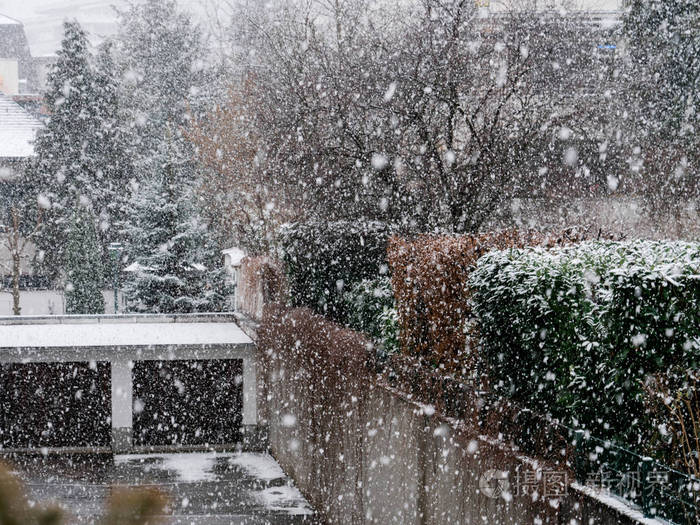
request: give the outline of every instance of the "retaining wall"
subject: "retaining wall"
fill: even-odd
[[[259,399],[260,418],[268,425],[270,451],[328,523],[357,524],[531,524],[621,524],[653,522],[621,504],[612,506],[591,492],[569,485],[572,476],[567,477],[565,491],[546,484],[552,474],[567,475],[545,467],[541,469],[542,478],[525,483],[526,477],[535,471],[532,460],[518,456],[516,452],[440,416],[429,407],[421,406],[383,384],[370,380],[366,389],[345,403],[338,404],[308,394],[314,390],[283,357],[270,360],[261,367]],[[490,470],[508,473],[510,489],[500,496],[485,493],[498,485],[479,486]],[[304,341],[304,334],[299,334],[297,341]],[[544,494],[556,490],[561,494]]]

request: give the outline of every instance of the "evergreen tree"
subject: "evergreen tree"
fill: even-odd
[[[64,251],[71,221],[73,203],[80,199],[90,201],[92,208],[100,213],[100,228],[105,245],[116,232],[115,228],[111,229],[110,208],[120,201],[116,197],[123,192],[124,180],[129,171],[125,163],[126,155],[117,119],[116,78],[108,58],[109,50],[101,53],[97,68],[92,64],[86,35],[77,22],[65,22],[64,28],[65,33],[56,63],[49,74],[45,102],[51,116],[43,130],[38,134],[35,147],[36,155],[32,168],[34,178],[39,181],[44,195],[50,200],[50,208],[46,214],[41,236],[36,240],[43,257],[41,267],[49,276],[56,278],[64,264]]]
[[[200,29],[193,24],[189,16],[179,10],[174,0],[148,0],[141,4],[132,4],[129,9],[119,12],[119,32],[115,40],[118,66],[124,82],[121,88],[121,98],[125,120],[132,126],[131,141],[138,180],[157,176],[163,164],[156,154],[174,143],[174,148],[180,155],[177,165],[179,180],[191,180],[194,175],[193,148],[182,134],[189,124],[192,111],[196,112],[202,104],[206,82],[203,58],[205,54]]]
[[[103,250],[111,242],[119,240],[121,228],[124,224],[127,211],[128,194],[125,190],[129,182],[133,169],[130,158],[128,131],[122,120],[119,87],[120,83],[112,52],[113,46],[111,42],[106,42],[100,47],[96,58],[94,72],[94,88],[95,98],[93,102],[97,126],[94,133],[95,140],[90,143],[92,147],[91,155],[100,161],[95,174],[102,187],[102,192],[105,197],[100,209],[100,228]]]
[[[209,232],[198,216],[192,202],[191,190],[175,181],[175,167],[167,165],[162,176],[145,182],[134,195],[131,202],[132,216],[127,231],[127,251],[131,268],[124,288],[128,307],[130,311],[159,313],[217,311],[223,308],[228,292],[225,273],[221,264],[219,251],[210,240]]]
[[[69,232],[66,250],[66,275],[67,279],[65,293],[67,314],[99,314],[104,313],[104,299],[102,293],[103,275],[103,268],[94,217],[87,207],[79,205],[74,213]]]

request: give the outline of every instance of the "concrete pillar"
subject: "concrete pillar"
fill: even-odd
[[[122,452],[130,450],[132,445],[132,437],[133,417],[132,413],[133,397],[132,362],[127,360],[115,360],[111,362],[111,393],[112,415],[111,419],[112,427],[112,448],[113,452]]]
[[[257,425],[257,392],[256,369],[256,364],[254,356],[248,356],[243,359],[243,408],[242,421],[243,425]]]

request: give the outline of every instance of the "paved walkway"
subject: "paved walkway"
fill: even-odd
[[[93,524],[99,515],[105,498],[112,485],[157,486],[166,492],[170,499],[169,510],[172,517],[167,523],[201,525],[239,524],[252,525],[289,525],[315,523],[312,509],[272,457],[267,454],[245,453],[179,453],[173,454],[119,455],[68,455],[3,458],[25,482],[32,499],[42,503],[57,502],[68,510],[73,517],[68,523]]]

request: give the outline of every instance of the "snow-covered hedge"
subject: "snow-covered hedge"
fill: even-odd
[[[518,249],[491,252],[480,258],[469,280],[472,296],[472,308],[478,324],[483,365],[488,372],[494,389],[536,409],[592,431],[595,435],[623,438],[633,445],[647,432],[641,383],[651,374],[667,370],[674,364],[697,370],[700,354],[700,243],[633,241],[629,242],[585,242],[572,246],[548,250],[540,248]]]
[[[388,276],[384,275],[374,279],[364,279],[352,286],[350,290],[344,294],[344,299],[348,312],[348,325],[352,328],[368,335],[377,343],[381,345],[381,354],[394,354],[398,349],[398,323],[391,282]]]
[[[346,325],[349,313],[343,295],[356,283],[367,278],[374,278],[386,270],[386,244],[391,228],[380,222],[359,220],[354,222],[346,221],[325,222],[319,221],[291,224],[284,227],[281,233],[283,258],[292,306],[305,306]]]

